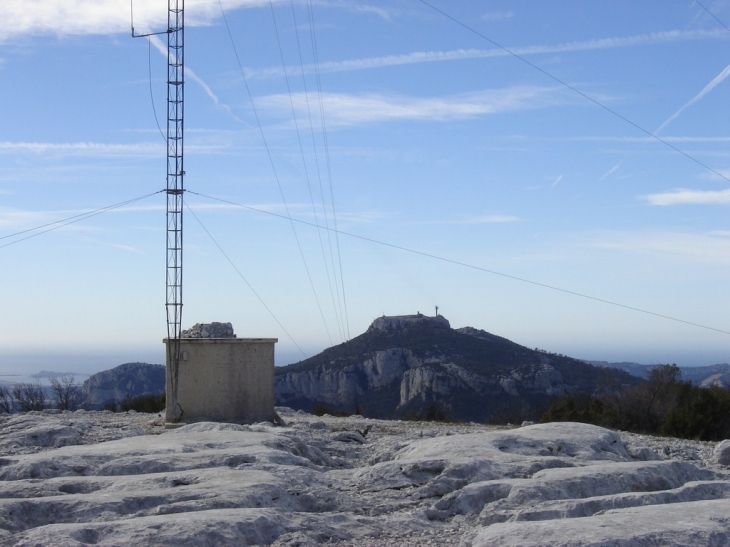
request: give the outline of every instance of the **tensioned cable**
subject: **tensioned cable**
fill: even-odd
[[[291,217],[288,206],[278,174],[263,129],[244,71],[238,53],[221,1],[217,0],[219,5],[227,31],[246,89],[265,149],[287,214],[291,220]],[[293,221],[289,220],[299,250],[308,279],[318,306],[321,313],[321,308],[311,276]],[[325,321],[325,328],[329,337],[331,342],[332,341]]]
[[[164,141],[167,142],[167,139],[162,130],[159,122],[154,101],[152,86],[151,54],[151,37],[148,37],[148,63],[149,83],[149,87],[151,103],[155,119],[156,124],[158,128],[160,134]]]
[[[590,96],[531,62],[526,58],[497,42],[447,13],[429,3],[425,0],[417,0],[420,2],[462,27],[516,58],[546,76],[608,112],[618,118],[652,138],[725,180],[730,181],[730,176],[727,176],[709,166],[693,156],[670,143],[666,140],[646,129]]]
[[[334,228],[334,232],[340,273],[340,280],[342,287],[342,297],[347,330],[348,339],[350,338],[349,319],[345,289],[338,230],[332,176],[331,163],[330,159],[323,98],[322,90],[321,77],[319,69],[318,50],[316,38],[314,17],[311,0],[308,0],[307,4],[310,27],[310,33],[313,51],[315,71],[319,101],[320,115],[322,127],[327,169]]]
[[[315,211],[315,222],[317,222],[316,213],[309,175],[297,117],[291,90],[289,79],[287,74],[285,61],[272,1],[270,0],[269,3],[280,57],[288,94],[299,148],[306,181],[312,205],[313,211]],[[331,345],[333,344],[320,303],[318,298],[316,298],[320,313],[322,319]],[[325,269],[329,278],[329,270],[325,259]],[[341,342],[342,340],[342,333],[340,329]],[[337,321],[338,325],[339,330],[339,321]],[[324,251],[322,248],[323,254],[324,258]]]
[[[263,306],[305,358],[306,358],[306,354],[304,352],[272,311],[267,305],[245,277],[226,252],[222,248],[198,217],[192,210],[186,202],[185,207],[193,216],[213,242],[229,263],[233,267],[240,277]]]
[[[319,67],[318,52],[313,11],[311,1],[307,1],[307,12],[310,34],[310,40],[312,51],[321,127],[327,173],[327,179],[330,186],[330,194],[333,222],[336,228],[336,210],[334,206],[334,200],[332,186],[332,179],[326,122],[324,114],[324,105]],[[349,325],[344,284],[344,279],[340,261],[340,276],[342,288],[342,300],[345,309],[344,313],[340,298],[340,289],[337,283],[337,271],[335,267],[335,260],[332,243],[332,231],[326,230],[331,261],[333,268],[333,273],[335,280],[335,287],[337,294],[337,299],[340,315],[344,317],[347,330],[347,338],[350,339]],[[321,176],[318,166],[320,197],[321,197],[326,228],[329,228],[326,204]],[[335,233],[335,242],[337,250],[337,256],[340,257],[339,241]]]
[[[506,278],[544,288],[629,310],[716,332],[730,335],[730,331],[728,331],[640,308],[566,289],[540,282],[493,270],[406,247],[343,231],[337,230],[340,234],[361,240],[425,257]],[[188,190],[187,192],[195,195],[279,218],[288,219],[306,225],[316,227],[314,224],[303,220],[295,219],[269,211],[241,204]]]
[[[324,215],[325,225],[328,225],[326,206],[322,186],[322,176],[319,162],[319,158],[315,136],[309,96],[304,69],[304,64],[294,4],[294,0],[290,0],[296,40],[299,57],[304,95],[307,111],[318,182],[322,199],[322,204]],[[339,292],[337,284],[337,278],[332,250],[331,238],[328,237],[330,256],[332,259],[332,268],[335,279],[335,289],[337,289],[337,299],[335,302],[335,290],[333,290],[332,281],[324,247],[321,229],[316,231],[319,240],[334,312],[337,320],[337,324],[342,338],[344,339],[344,335],[341,317],[342,313],[339,297]],[[308,175],[307,180],[315,223],[319,226],[319,220]],[[330,233],[326,232],[329,237]]]
[[[697,0],[695,0],[696,5],[697,4],[704,10],[722,26],[727,30],[730,32],[730,28],[727,26],[716,16],[707,8],[701,3]]]
[[[118,203],[69,217],[56,221],[0,237],[0,240],[15,237],[27,233],[48,228],[44,230],[5,244],[0,246],[1,249],[43,234],[92,217],[124,206],[147,198],[160,193],[165,192],[165,190],[158,191]]]

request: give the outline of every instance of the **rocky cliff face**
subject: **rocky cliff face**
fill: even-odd
[[[577,389],[595,391],[606,378],[607,373],[577,360],[530,350],[497,336],[471,328],[453,330],[444,317],[419,316],[382,317],[377,319],[363,335],[303,362],[276,370],[275,388],[277,404],[312,411],[316,405],[343,412],[360,412],[368,416],[385,418],[422,416],[430,413],[465,421],[505,420],[534,415],[550,398]],[[617,370],[609,373],[623,382],[637,382]]]
[[[143,363],[126,363],[109,370],[103,371],[93,375],[83,383],[82,392],[88,406],[92,409],[99,409],[110,403],[119,403],[128,397],[134,397],[150,394],[159,394],[165,390],[165,366]]]
[[[336,369],[324,366],[287,374],[277,374],[275,384],[277,404],[293,404],[300,407],[295,401],[300,400],[317,402],[334,408],[355,410],[358,405],[364,404],[373,392],[391,389],[402,384],[410,369],[417,369],[423,363],[408,350],[403,348],[394,348],[375,352],[361,361]]]

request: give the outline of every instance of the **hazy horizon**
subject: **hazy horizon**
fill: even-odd
[[[112,368],[128,362],[140,362],[152,364],[165,364],[164,347],[159,350],[148,348],[132,348],[107,351],[92,350],[75,352],[65,351],[55,353],[34,351],[20,352],[0,352],[0,381],[9,376],[28,376],[42,371],[63,372],[71,372],[82,375],[91,374]],[[559,349],[540,345],[525,347],[538,348],[553,353],[559,353],[570,357],[589,361],[628,362],[650,365],[673,363],[683,367],[706,366],[730,362],[721,352],[709,350],[703,353],[692,350],[671,349],[660,351],[650,351],[646,349],[625,350],[601,348],[576,348],[575,353],[565,348]],[[275,353],[275,366],[283,366],[303,360],[297,351],[288,351],[284,349]],[[327,348],[323,347],[308,353],[308,357],[315,355]],[[514,341],[523,345],[521,341]]]

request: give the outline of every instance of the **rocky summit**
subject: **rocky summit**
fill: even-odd
[[[183,338],[236,338],[232,324],[229,322],[213,322],[211,323],[196,323],[190,328],[182,331],[181,336]]]
[[[634,385],[641,380],[622,371],[595,367],[576,359],[527,348],[490,333],[469,327],[452,329],[447,319],[440,315],[433,317],[416,315],[378,317],[363,334],[303,361],[276,370],[275,389],[277,403],[309,412],[357,413],[376,418],[420,418],[486,422],[512,422],[535,418],[552,398],[573,392],[599,393],[623,385]]]

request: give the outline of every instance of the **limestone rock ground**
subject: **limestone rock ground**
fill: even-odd
[[[342,547],[440,545],[469,546],[569,546],[730,545],[730,469],[716,462],[715,444],[656,438],[616,432],[584,424],[562,423],[500,428],[473,424],[443,424],[313,416],[279,407],[285,426],[200,423],[165,431],[159,415],[99,412],[31,413],[0,417],[0,546],[156,545],[181,547],[207,545],[226,546],[263,545],[303,547],[323,544]]]

